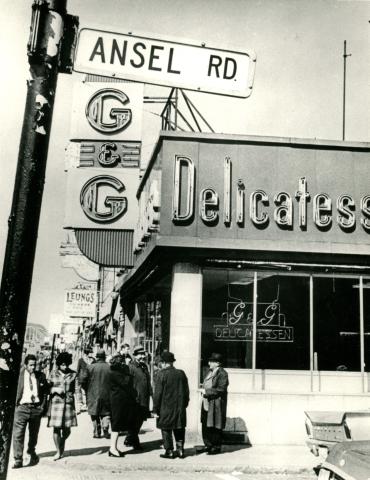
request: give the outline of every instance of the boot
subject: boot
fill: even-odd
[[[173,450],[166,449],[164,454],[160,454],[160,457],[163,458],[173,459],[177,457],[176,456]]]
[[[176,441],[176,453],[178,457],[182,459],[185,458],[184,446],[184,442],[182,441]]]

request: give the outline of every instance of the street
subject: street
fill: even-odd
[[[155,427],[155,419],[150,419],[144,423],[140,436],[144,451],[136,454],[130,447],[124,447],[124,436],[119,437],[118,448],[125,453],[123,458],[108,457],[109,439],[92,439],[92,426],[90,418],[86,412],[78,415],[78,427],[72,429],[71,437],[67,440],[65,456],[57,461],[53,461],[55,450],[52,438],[52,429],[47,427],[46,418],[42,421],[37,448],[37,453],[40,459],[38,465],[16,469],[9,468],[7,480],[101,480],[116,479],[124,477],[129,480],[149,479],[196,480],[263,480],[268,479],[301,480],[314,480],[313,467],[320,461],[303,446],[256,446],[248,448],[244,445],[224,445],[222,454],[210,457],[204,453],[197,454],[195,445],[199,445],[199,439],[192,441],[189,434],[188,442],[185,446],[186,458],[170,460],[159,457],[162,452],[160,431]],[[13,459],[11,455],[9,466],[13,466]],[[26,454],[23,462],[27,464]]]
[[[227,480],[313,480],[317,478],[314,474],[245,474],[239,472],[225,473],[203,472],[177,472],[155,471],[145,471],[140,470],[136,471],[128,471],[124,473],[125,479],[130,480]],[[46,467],[40,472],[32,472],[31,468],[24,469],[21,474],[11,474],[7,477],[12,480],[18,479],[31,480],[66,480],[117,480],[122,477],[122,472],[116,472],[111,469],[108,471],[96,473],[92,471],[82,472],[67,470],[62,471],[58,468]]]

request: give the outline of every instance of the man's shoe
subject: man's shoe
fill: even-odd
[[[221,453],[221,448],[217,447],[212,447],[208,450],[207,451],[207,455],[215,455]]]
[[[176,453],[176,454],[179,458],[184,459],[185,457],[185,455],[184,448],[178,448],[175,453]]]
[[[21,461],[15,461],[15,462],[12,467],[14,469],[22,468],[23,466],[23,462]]]
[[[30,455],[30,460],[28,464],[26,465],[29,466],[33,466],[38,464],[39,462],[39,458],[35,453]]]
[[[140,443],[132,445],[133,449],[137,451],[143,451],[144,449]]]
[[[166,450],[164,454],[160,454],[160,457],[163,458],[172,459],[176,458],[176,456],[173,450]]]
[[[103,438],[110,439],[111,437],[111,436],[108,430],[104,430],[103,436],[105,437]]]

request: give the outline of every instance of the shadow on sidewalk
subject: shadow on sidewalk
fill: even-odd
[[[161,449],[162,441],[163,440],[160,439],[146,442],[141,441],[141,444],[143,448],[143,450],[139,450],[129,449],[125,451],[125,455],[128,454],[144,454],[151,451],[156,450],[160,451]]]
[[[70,456],[81,456],[102,453],[100,454],[104,454],[108,452],[109,446],[99,446],[101,447],[85,448],[72,450],[68,449],[66,450],[64,455],[63,458],[66,458]],[[55,454],[55,450],[47,452],[44,452],[37,455],[41,458],[49,457],[53,457]]]
[[[253,446],[250,444],[222,444],[221,450],[222,451],[216,455],[218,456],[224,454],[238,451],[251,448]],[[198,455],[207,453],[206,452],[206,447],[203,445],[196,445],[192,450],[194,451],[193,455]],[[211,455],[210,458],[212,457]]]

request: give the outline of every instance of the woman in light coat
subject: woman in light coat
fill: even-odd
[[[77,420],[74,395],[75,391],[76,373],[68,367],[72,362],[72,355],[66,352],[61,352],[56,359],[56,369],[50,373],[48,380],[50,388],[50,401],[48,413],[48,427],[53,427],[53,437],[56,448],[55,460],[62,458],[65,448],[65,442],[71,432],[70,428],[77,425]]]

